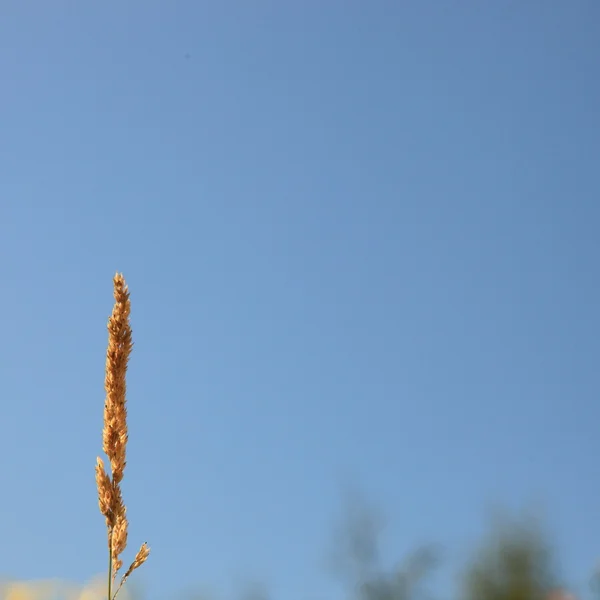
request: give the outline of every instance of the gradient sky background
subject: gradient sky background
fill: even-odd
[[[152,558],[134,578],[156,600],[201,584],[231,599],[245,580],[265,580],[277,600],[323,600],[342,596],[323,568],[345,481],[357,485],[388,518],[385,558],[391,564],[420,542],[435,541],[445,546],[447,582],[485,528],[489,506],[541,506],[560,554],[567,583],[582,591],[600,553],[599,269],[600,243],[600,1],[373,1],[87,2],[3,0],[0,9],[0,199],[3,408],[0,570],[4,576],[26,579],[55,577],[83,582],[105,569],[104,523],[98,511],[93,471],[101,440],[106,320],[112,306],[112,275],[123,270],[132,292],[135,349],[129,377],[130,443],[124,491],[131,521],[129,558],[144,539],[154,548]],[[440,585],[441,600],[454,596],[453,590]]]

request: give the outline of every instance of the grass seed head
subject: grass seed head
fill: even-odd
[[[110,461],[113,481],[119,483],[123,478],[126,461],[126,445],[128,440],[126,398],[126,375],[128,362],[133,346],[130,322],[130,300],[128,288],[122,275],[118,274],[113,279],[115,304],[108,322],[109,339],[106,358],[105,383],[106,398],[104,409],[103,449]]]
[[[111,559],[109,581],[113,581],[123,564],[120,556],[127,547],[128,525],[125,505],[123,501],[120,484],[123,478],[126,464],[126,447],[128,439],[126,397],[126,375],[128,362],[133,346],[130,322],[130,300],[128,288],[122,275],[117,273],[113,279],[115,304],[107,325],[109,337],[106,357],[105,384],[106,397],[104,408],[103,450],[110,462],[111,474],[110,477],[101,458],[97,458],[96,479],[100,512],[105,516],[108,532],[108,542]],[[121,587],[129,575],[146,561],[149,555],[149,548],[144,542],[132,564],[121,580],[119,587],[112,597],[110,582],[108,600],[114,600]]]

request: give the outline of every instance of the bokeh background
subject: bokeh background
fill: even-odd
[[[111,277],[122,270],[132,291],[135,348],[129,377],[130,442],[124,490],[130,521],[130,555],[146,540],[153,548],[150,560],[131,580],[148,600],[184,595],[236,597],[249,587],[285,600],[336,599],[351,593],[329,569],[329,544],[349,485],[362,489],[388,522],[380,551],[384,573],[425,543],[445,548],[429,587],[439,598],[460,594],[457,577],[488,529],[489,512],[529,510],[545,523],[559,555],[561,582],[579,596],[591,598],[589,584],[599,553],[600,476],[598,423],[600,160],[599,7],[597,0],[493,1],[164,1],[90,2],[3,0],[0,4],[0,250],[3,404],[0,570],[8,582],[66,582],[80,593],[101,575],[106,562],[104,523],[97,509],[93,470],[101,445],[105,324],[112,305]]]

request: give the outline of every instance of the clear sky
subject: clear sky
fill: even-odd
[[[130,513],[130,556],[145,539],[154,548],[150,560],[134,577],[155,600],[201,583],[232,598],[240,581],[262,578],[278,600],[326,600],[335,592],[322,567],[344,482],[354,482],[390,520],[385,556],[391,562],[422,541],[437,541],[447,549],[446,569],[453,572],[484,528],[488,507],[541,505],[561,555],[567,583],[583,587],[600,553],[599,269],[600,245],[600,1],[537,1],[172,1],[87,2],[3,0],[0,7],[0,221],[3,405],[0,570],[20,580],[53,577],[83,582],[105,569],[104,523],[98,511],[93,471],[101,440],[106,320],[112,307],[112,275],[122,270],[132,291],[135,348],[129,378],[130,443],[124,492]]]

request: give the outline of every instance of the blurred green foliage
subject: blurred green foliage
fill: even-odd
[[[490,533],[477,550],[471,563],[467,568],[463,578],[461,600],[545,600],[558,586],[556,567],[551,547],[539,524],[532,517],[521,517],[511,522],[505,519],[493,525]]]

